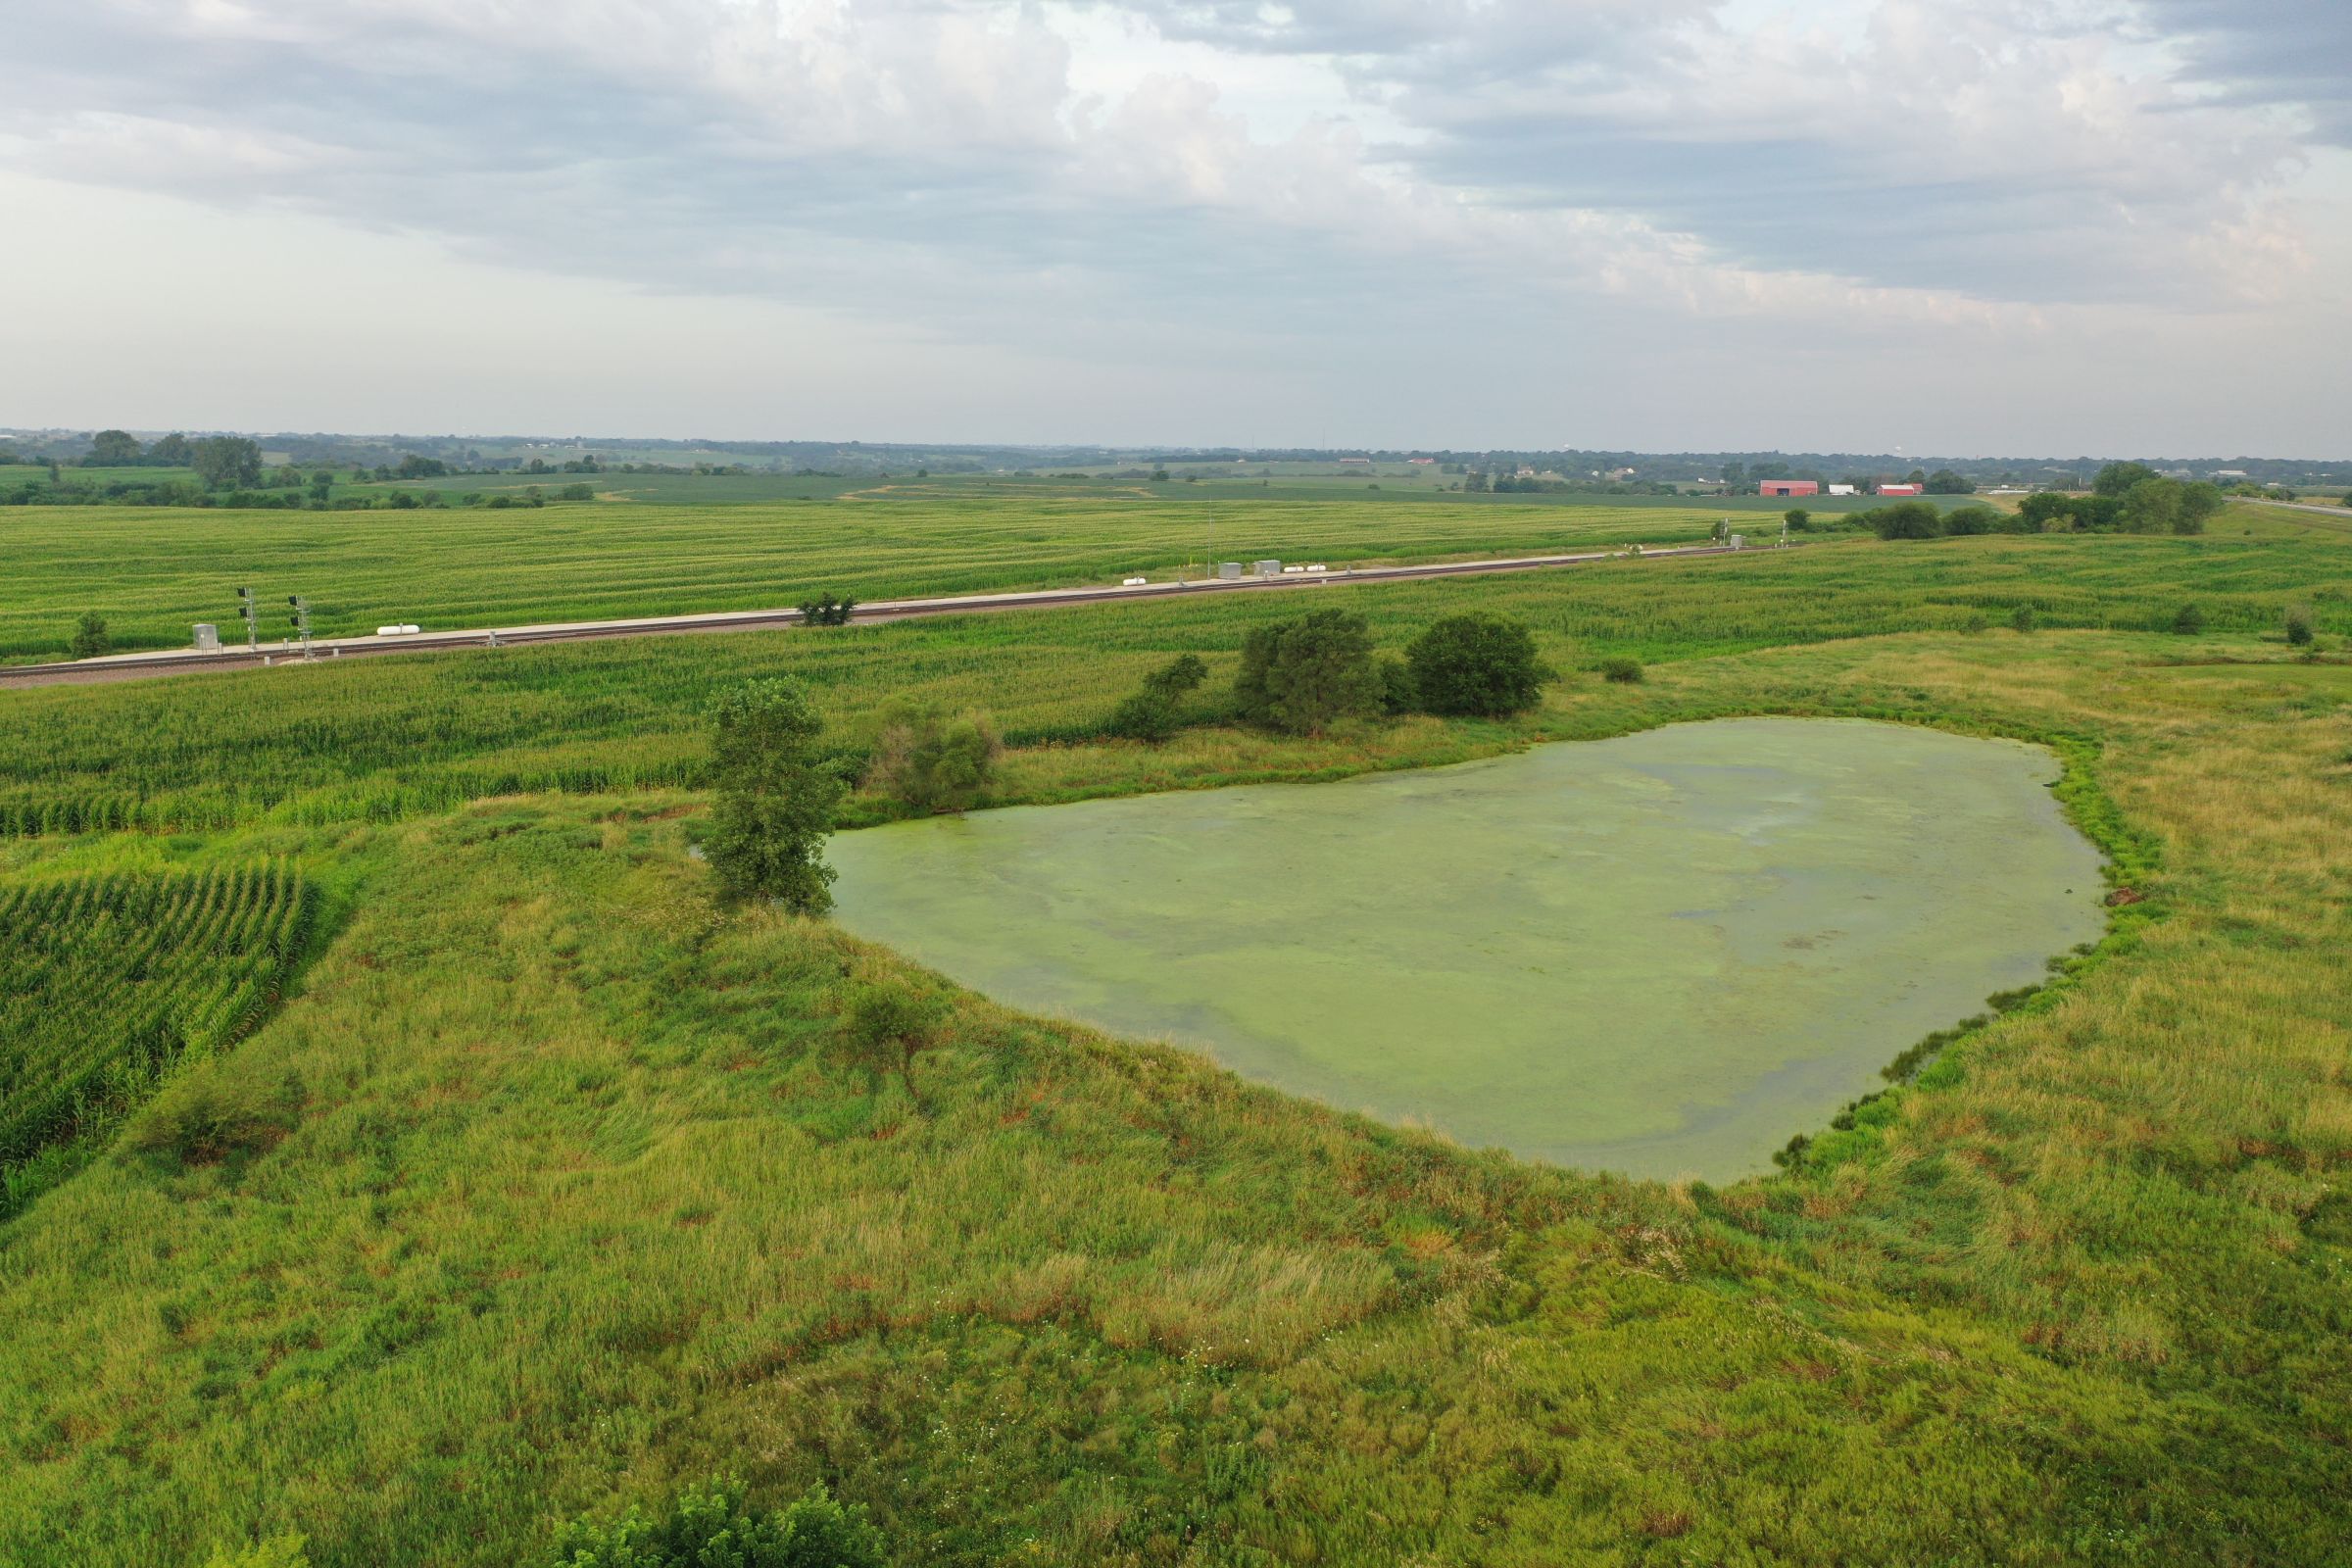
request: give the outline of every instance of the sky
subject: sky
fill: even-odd
[[[2304,0],[11,0],[0,90],[0,425],[1255,446],[1904,451],[1958,456],[2352,454],[2343,346],[2352,331],[2352,3]]]

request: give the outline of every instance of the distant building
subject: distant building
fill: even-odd
[[[1924,487],[1918,484],[1904,483],[1887,483],[1877,486],[1877,493],[1884,497],[1918,497],[1924,493]]]
[[[2232,469],[2221,469],[2215,471],[2212,476],[2215,480],[2231,480],[2242,481],[2248,479],[2249,475],[2246,470]]]
[[[1827,495],[1834,497],[1854,497],[1859,493],[1855,485],[1832,483],[1827,489]]]
[[[1372,460],[1367,457],[1343,457],[1339,461],[1342,466],[1371,466]]]
[[[1758,494],[1765,497],[1808,497],[1820,495],[1821,488],[1820,481],[1791,479],[1788,480],[1765,480],[1760,483]]]
[[[1515,476],[1519,478],[1531,478],[1536,477],[1536,471],[1532,466],[1522,466],[1517,468]]]
[[[1437,460],[1427,457],[1420,457],[1408,460],[1410,466],[1424,466],[1433,465]]]

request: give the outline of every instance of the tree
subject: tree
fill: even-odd
[[[861,1507],[844,1507],[820,1484],[784,1508],[765,1511],[747,1505],[741,1484],[721,1480],[703,1493],[690,1490],[672,1499],[660,1517],[649,1517],[637,1507],[610,1525],[582,1519],[566,1527],[557,1540],[552,1568],[888,1568],[886,1544]]]
[[[807,625],[840,626],[849,624],[857,601],[849,598],[838,599],[828,590],[817,600],[805,602],[799,607]]]
[[[988,715],[976,712],[952,713],[943,704],[901,700],[886,709],[866,782],[910,809],[920,812],[960,812],[983,798],[994,783],[1004,748]]]
[[[2291,645],[2300,647],[2309,646],[2314,642],[2314,629],[2311,612],[2305,607],[2288,607],[2284,613],[2284,626],[2286,641]]]
[[[1407,646],[1406,660],[1417,704],[1436,714],[1498,717],[1537,706],[1546,673],[1527,625],[1494,613],[1474,612],[1446,617],[1429,626]]]
[[[2151,466],[2138,462],[2118,462],[2103,466],[2094,478],[2092,488],[2095,495],[2120,500],[2142,480],[2160,477]]]
[[[2010,625],[2013,630],[2022,634],[2034,632],[2036,625],[2036,616],[2034,608],[2027,604],[2020,604],[2013,610],[2010,619]]]
[[[1207,667],[1196,655],[1182,655],[1146,677],[1140,690],[1117,705],[1105,727],[1114,736],[1155,743],[1167,741],[1182,724],[1182,700],[1206,680]]]
[[[2136,533],[2175,533],[2183,516],[2183,487],[2179,481],[2153,475],[2136,482],[2124,494],[2122,505],[2122,522],[2126,530]]]
[[[2003,522],[2002,515],[1987,506],[1974,504],[1953,509],[1942,515],[1941,524],[1944,535],[1957,537],[1984,535],[2001,531]]]
[[[1898,502],[1861,514],[1860,519],[1884,540],[1939,538],[1945,531],[1942,514],[1932,504],[1915,500]]]
[[[1924,485],[1925,491],[1930,494],[1952,495],[1975,494],[1976,486],[1973,481],[1949,468],[1940,468],[1925,478]]]
[[[1789,531],[1796,532],[1810,531],[1812,527],[1811,514],[1805,509],[1789,509],[1784,515],[1785,524]]]
[[[250,488],[258,483],[262,470],[261,451],[253,440],[238,437],[215,436],[194,443],[191,453],[191,463],[203,482],[210,488]]]
[[[183,433],[173,432],[160,439],[147,451],[148,464],[160,466],[188,466],[192,460],[192,447]]]
[[[843,1010],[838,1038],[845,1054],[874,1077],[893,1070],[899,1074],[910,1100],[920,1108],[923,1103],[910,1076],[914,1056],[935,1045],[947,1011],[945,1000],[936,995],[890,983],[866,983],[854,988]]]
[[[1251,630],[1246,638],[1234,689],[1235,702],[1244,718],[1291,733],[1318,734],[1340,719],[1373,713],[1380,706],[1383,686],[1364,616],[1331,608]]]
[[[820,855],[847,786],[815,750],[823,724],[800,683],[780,678],[750,681],[722,697],[714,708],[713,777],[718,800],[705,852],[728,900],[773,899],[799,914],[822,914],[831,908],[830,883],[836,875]]]
[[[2204,480],[2184,485],[2181,496],[2181,511],[2173,527],[2177,534],[2191,535],[2203,533],[2207,521],[2227,506],[2227,499],[2216,485]]]
[[[107,429],[94,434],[90,451],[83,461],[83,466],[122,466],[138,465],[142,456],[142,445],[126,432],[119,429]]]
[[[2175,634],[2188,636],[2198,635],[2205,629],[2206,619],[2203,611],[2193,602],[2181,606],[2173,617],[2170,629]]]
[[[111,651],[111,643],[106,622],[96,612],[86,612],[79,617],[69,645],[70,658],[79,660],[101,657]]]
[[[446,476],[449,472],[448,464],[443,461],[412,453],[405,456],[395,471],[395,476],[404,479]]]

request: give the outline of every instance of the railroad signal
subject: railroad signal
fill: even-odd
[[[240,603],[238,612],[247,625],[249,652],[258,652],[258,630],[259,620],[254,589],[248,585],[236,589]]]
[[[307,599],[299,595],[288,595],[287,602],[292,609],[288,618],[293,630],[299,634],[303,642],[306,659],[312,657],[310,613]]]

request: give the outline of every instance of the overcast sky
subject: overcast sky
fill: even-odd
[[[1140,443],[1902,450],[1945,454],[2352,454],[2346,351],[2352,313],[2352,2],[2337,0],[1167,0],[1033,4],[856,0],[11,0],[0,77],[0,424]]]

